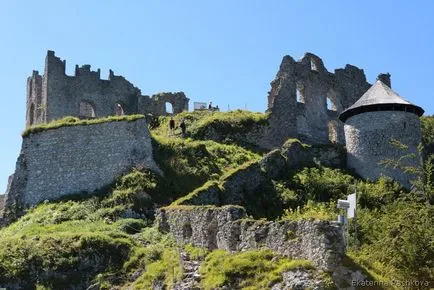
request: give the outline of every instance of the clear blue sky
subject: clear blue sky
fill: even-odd
[[[0,192],[5,192],[8,174],[13,173],[21,144],[20,134],[25,124],[26,79],[34,68],[42,73],[47,49],[56,50],[56,54],[67,61],[67,73],[72,74],[75,64],[91,64],[94,69],[101,68],[103,77],[107,77],[109,68],[124,76],[141,89],[145,95],[163,91],[184,91],[192,101],[213,101],[222,108],[245,108],[261,112],[266,109],[266,96],[283,56],[289,54],[298,60],[307,50],[321,57],[330,72],[349,63],[364,69],[369,81],[374,81],[378,72],[391,72],[393,89],[405,98],[424,107],[428,114],[434,114],[433,94],[434,90],[434,0],[412,2],[404,0],[366,1],[349,1],[229,0],[199,1],[192,0],[174,1],[92,1],[86,0],[64,1],[14,1],[0,0],[0,81],[1,111]]]

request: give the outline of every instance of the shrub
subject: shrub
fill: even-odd
[[[434,235],[434,209],[432,205],[410,201],[398,200],[384,206],[381,210],[363,210],[359,211],[358,219],[359,223],[359,235],[362,243],[361,250],[355,255],[356,259],[371,268],[381,275],[391,279],[408,280],[406,279],[432,281],[434,278],[434,245],[431,240]]]
[[[309,200],[306,205],[302,207],[298,207],[295,209],[288,209],[284,210],[282,217],[283,220],[297,220],[306,219],[327,220],[336,220],[337,216],[339,212],[336,207],[336,203],[332,202],[316,203],[311,200]]]
[[[210,251],[206,248],[201,247],[197,247],[193,245],[190,243],[191,244],[187,244],[184,248],[185,252],[189,255],[191,259],[196,260],[202,260],[206,257],[209,252]]]

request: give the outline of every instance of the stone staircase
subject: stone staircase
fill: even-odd
[[[183,279],[175,284],[173,288],[175,290],[200,290],[200,271],[199,273],[200,261],[198,260],[192,260],[189,255],[185,251],[181,250],[180,252],[181,260],[181,264],[183,268],[184,273],[183,275]]]

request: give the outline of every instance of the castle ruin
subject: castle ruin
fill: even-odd
[[[141,95],[141,91],[122,76],[117,76],[110,69],[108,80],[100,79],[100,69],[92,71],[90,65],[76,66],[74,77],[65,74],[66,61],[56,57],[54,51],[48,51],[45,61],[45,70],[42,76],[36,71],[27,79],[27,101],[26,122],[27,126],[48,122],[68,116],[73,116],[83,118],[98,118],[113,115],[150,114],[157,116],[161,115],[176,114],[188,109],[189,100],[183,92],[171,93],[162,93],[151,96]],[[171,104],[172,112],[166,112],[166,103]]]
[[[312,53],[306,53],[299,61],[295,61],[291,56],[287,55],[283,59],[276,77],[271,83],[271,90],[268,97],[268,112],[270,112],[270,126],[269,139],[273,139],[274,146],[282,144],[289,138],[297,138],[304,142],[314,144],[326,144],[332,142],[345,144],[344,125],[339,119],[339,115],[358,100],[371,86],[367,81],[363,69],[347,64],[344,69],[336,69],[334,73],[328,72],[320,58]]]
[[[320,58],[313,54],[307,53],[298,62],[289,56],[284,57],[276,77],[271,83],[271,89],[268,96],[268,107],[269,117],[265,123],[256,124],[240,136],[228,136],[233,140],[239,138],[247,144],[270,150],[281,147],[289,138],[299,138],[302,142],[314,145],[311,150],[320,150],[319,156],[329,156],[320,161],[324,164],[337,156],[327,151],[332,143],[346,145],[347,166],[364,178],[375,180],[384,175],[398,181],[408,189],[414,176],[401,170],[392,168],[387,169],[381,164],[384,159],[400,160],[402,156],[409,153],[416,154],[421,138],[419,117],[424,113],[423,109],[406,101],[391,89],[390,74],[380,74],[374,85],[369,84],[362,69],[347,64],[344,69],[336,69],[334,73],[328,72]],[[5,204],[7,208],[32,206],[46,199],[50,200],[80,192],[92,192],[111,183],[121,174],[138,165],[158,169],[153,161],[151,140],[145,119],[131,122],[127,121],[85,126],[57,128],[24,136],[21,153],[18,159],[15,173],[9,180]],[[43,77],[36,71],[28,78],[26,126],[45,123],[68,116],[84,118],[98,118],[113,115],[150,114],[158,116],[167,114],[165,106],[169,102],[173,107],[173,115],[188,109],[188,98],[182,93],[161,93],[151,97],[142,95],[140,91],[123,77],[110,72],[108,81],[100,79],[100,71],[91,71],[90,65],[76,66],[74,77],[65,74],[66,62],[55,56],[54,51],[48,51]],[[227,139],[228,135],[224,136],[217,131],[211,130],[204,138],[218,141]],[[290,159],[292,166],[299,159],[305,158],[312,160],[312,156],[297,151]],[[390,144],[393,139],[408,146],[408,152],[400,152]],[[405,166],[419,167],[418,158],[405,160]],[[345,164],[345,157],[338,158]],[[54,167],[57,174],[51,174]]]

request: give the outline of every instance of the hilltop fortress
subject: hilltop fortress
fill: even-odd
[[[55,56],[54,51],[48,51],[45,62],[45,70],[42,76],[36,71],[27,79],[27,102],[26,127],[40,125],[68,116],[90,119],[123,114],[123,119],[90,125],[69,126],[44,130],[24,136],[22,148],[17,164],[15,174],[10,176],[5,201],[5,207],[11,218],[18,216],[27,208],[45,200],[52,200],[67,195],[81,193],[92,193],[113,183],[119,176],[136,166],[147,167],[154,171],[160,171],[153,159],[150,134],[145,119],[140,117],[128,119],[128,115],[138,114],[169,115],[164,105],[171,103],[174,115],[187,110],[189,99],[182,93],[163,93],[151,96],[142,96],[140,90],[121,76],[117,76],[110,70],[108,81],[100,79],[100,71],[91,71],[90,65],[76,66],[74,76],[65,75],[66,62]],[[379,163],[386,158],[396,159],[403,155],[389,143],[392,138],[408,146],[410,153],[417,153],[417,147],[421,141],[419,116],[423,114],[423,109],[406,101],[391,89],[390,74],[380,74],[374,85],[368,83],[363,70],[348,64],[344,69],[336,69],[334,73],[328,72],[320,58],[307,52],[298,62],[288,55],[284,57],[276,77],[271,83],[271,89],[268,96],[268,118],[266,124],[255,124],[247,133],[230,136],[212,128],[203,138],[216,140],[237,139],[265,150],[280,148],[290,137],[312,145],[312,152],[308,154],[298,151],[290,153],[291,158],[297,159],[297,164],[303,164],[304,159],[320,158],[324,163],[343,164],[363,177],[374,180],[385,174],[409,188],[412,176],[397,169],[386,168]],[[337,143],[346,147],[346,156],[333,151]],[[406,161],[408,166],[419,166],[415,159]]]

